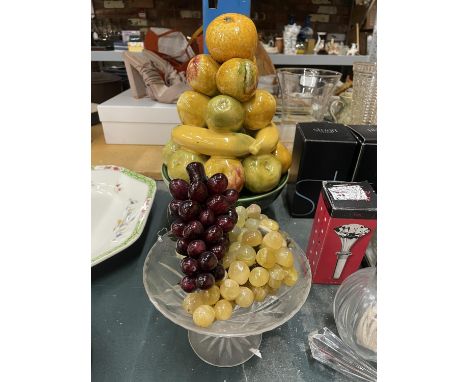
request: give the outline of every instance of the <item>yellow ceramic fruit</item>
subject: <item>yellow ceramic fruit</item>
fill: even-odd
[[[244,170],[241,162],[234,158],[229,158],[216,156],[212,156],[204,165],[206,174],[209,177],[217,173],[223,173],[228,179],[228,184],[227,188],[236,189],[239,193],[244,186],[245,178]]]
[[[271,153],[278,145],[279,137],[279,131],[275,124],[272,121],[268,126],[261,129],[256,132],[255,137],[255,143],[251,146],[250,151],[253,155],[267,154]]]
[[[271,121],[276,111],[276,102],[275,97],[265,90],[258,89],[252,98],[243,104],[245,112],[245,119],[244,123],[247,128],[251,130],[258,130],[267,126]]]
[[[276,157],[281,163],[282,168],[281,172],[282,174],[286,173],[291,166],[292,162],[292,156],[288,149],[280,142],[279,141],[276,147],[276,148],[272,153],[272,155]]]
[[[244,119],[245,113],[241,103],[234,98],[227,95],[219,95],[209,100],[206,111],[206,122],[209,129],[219,132],[236,132],[241,130]]]
[[[163,163],[167,165],[169,157],[171,154],[180,148],[181,148],[180,145],[177,144],[171,140],[169,140],[164,147],[162,151]]]
[[[207,26],[205,40],[209,52],[214,59],[219,62],[224,62],[235,57],[253,59],[257,47],[258,37],[255,25],[251,19],[241,14],[233,13],[226,13],[217,17]]]
[[[181,149],[178,149],[169,156],[167,164],[168,174],[171,179],[180,178],[189,181],[189,177],[186,170],[187,165],[192,162],[199,162],[203,163],[205,160],[201,155]]]
[[[186,125],[180,125],[172,129],[171,135],[174,142],[202,154],[220,156],[239,157],[248,155],[250,146],[255,143],[255,139],[246,134],[238,133],[219,133],[209,129]]]
[[[187,83],[195,90],[206,95],[212,97],[219,93],[216,84],[216,74],[219,68],[219,64],[208,54],[199,54],[192,58],[188,64],[186,72]]]
[[[205,120],[207,109],[208,103],[211,99],[209,97],[203,94],[199,93],[195,91],[186,91],[181,94],[178,100],[176,105],[179,116],[182,124],[202,127],[206,126]]]
[[[278,185],[281,175],[281,163],[272,154],[265,154],[256,156],[252,155],[243,160],[243,164],[245,175],[245,187],[254,193],[263,193],[271,190]]]
[[[231,96],[242,102],[249,100],[253,96],[257,86],[258,80],[258,70],[256,65],[250,59],[232,58],[221,65],[216,75],[216,83],[219,91],[223,94]]]

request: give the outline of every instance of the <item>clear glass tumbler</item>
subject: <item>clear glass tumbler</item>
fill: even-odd
[[[375,63],[361,62],[355,62],[353,65],[353,89],[352,124],[361,125],[377,124],[377,67]]]
[[[290,149],[292,149],[297,122],[305,122],[322,121],[331,97],[338,82],[342,74],[338,72],[328,70],[309,68],[282,68],[277,70],[277,74],[279,81],[282,104],[282,113],[280,131],[280,140]]]

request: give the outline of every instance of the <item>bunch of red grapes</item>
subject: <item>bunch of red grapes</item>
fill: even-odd
[[[181,261],[181,270],[186,275],[180,282],[181,288],[186,292],[192,292],[198,289],[209,289],[215,282],[224,278],[225,271],[220,262],[229,246],[228,232],[232,230],[236,223],[238,218],[235,208],[235,204],[240,194],[234,189],[227,189],[228,179],[223,173],[217,173],[208,179],[205,173],[203,164],[199,162],[191,162],[186,168],[190,180],[190,184],[181,179],[173,179],[169,184],[169,190],[174,199],[170,202],[169,207],[172,216],[176,217],[171,226],[171,232],[177,239],[176,248],[177,252],[185,257]]]

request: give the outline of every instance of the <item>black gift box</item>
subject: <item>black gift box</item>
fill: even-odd
[[[353,182],[367,181],[370,183],[375,192],[377,192],[377,125],[349,125],[349,127],[355,135],[360,145],[358,157],[357,157],[352,179]]]
[[[310,218],[314,216],[316,206],[322,186],[323,180],[351,181],[355,167],[354,165],[359,151],[359,144],[351,130],[343,124],[324,122],[297,123],[293,151],[290,182],[287,187],[287,197],[290,213],[293,217],[305,217]]]

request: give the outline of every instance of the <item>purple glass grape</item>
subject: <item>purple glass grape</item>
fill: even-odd
[[[188,276],[195,276],[199,270],[199,265],[196,259],[188,257],[187,257],[183,259],[182,259],[180,263],[181,269],[184,274]]]
[[[195,220],[188,222],[185,226],[182,233],[182,237],[185,239],[194,239],[202,235],[204,231],[204,227],[203,226],[199,221]]]
[[[189,253],[187,252],[190,241],[190,240],[185,239],[181,238],[183,239],[178,239],[176,243],[176,251],[181,255],[185,256]]]
[[[222,195],[217,194],[209,197],[206,202],[206,206],[211,210],[213,211],[215,215],[219,215],[227,213],[230,207],[230,205],[227,201],[225,197]]]
[[[238,215],[235,209],[234,208],[230,208],[227,213],[228,216],[233,220],[234,224],[237,224],[238,219]]]
[[[225,271],[224,267],[220,264],[218,264],[211,272],[213,275],[215,279],[215,281],[218,281],[223,279],[225,275]]]
[[[218,261],[222,259],[223,258],[226,251],[226,247],[222,244],[217,244],[210,248],[210,250],[213,254],[214,253],[218,260]]]
[[[237,190],[233,189],[227,189],[223,194],[226,198],[227,201],[232,205],[236,203],[239,197],[239,193]]]
[[[202,163],[198,162],[191,162],[186,166],[186,170],[189,176],[190,182],[193,182],[197,180],[201,180],[201,181],[205,182],[207,178],[205,172],[204,166]]]
[[[181,289],[188,293],[190,293],[196,290],[198,282],[198,278],[187,276],[185,276],[180,282]],[[214,275],[213,278],[214,280]]]
[[[216,224],[218,226],[222,229],[224,233],[230,232],[234,227],[235,225],[234,221],[227,215],[221,215],[217,217]]]
[[[228,185],[228,181],[227,176],[222,173],[216,173],[208,179],[207,183],[208,189],[211,195],[220,194],[222,194],[226,189]]]
[[[224,233],[220,239],[219,238],[218,244],[224,245],[223,246],[227,249],[229,246],[230,242],[228,236],[225,234]]]
[[[190,184],[188,194],[190,199],[202,203],[205,201],[208,196],[208,189],[205,183],[201,180],[196,180]]]
[[[178,212],[180,217],[183,221],[188,221],[195,220],[198,216],[201,210],[200,205],[198,202],[190,200],[185,200],[187,201],[184,201],[180,204]]]
[[[171,230],[172,234],[176,236],[178,238],[182,238],[183,236],[183,231],[185,227],[186,226],[184,222],[183,222],[179,219],[175,220],[177,221],[172,222],[171,226]]]
[[[221,238],[223,234],[223,230],[219,227],[216,225],[212,225],[206,230],[204,234],[204,238],[205,242],[212,244],[214,244],[218,242]]]
[[[171,194],[175,199],[182,200],[187,200],[188,198],[189,185],[185,180],[181,179],[174,179],[169,182],[169,190]]]
[[[196,284],[199,288],[203,290],[211,288],[215,283],[215,279],[212,273],[200,273],[196,278]]]
[[[187,251],[188,256],[192,257],[193,258],[197,258],[201,255],[200,254],[206,251],[206,245],[204,241],[200,240],[193,240],[188,244]]]
[[[206,227],[210,226],[214,224],[216,220],[214,213],[210,209],[206,209],[201,211],[198,218],[201,223]]]
[[[199,269],[203,271],[210,271],[215,268],[218,263],[218,260],[215,254],[210,251],[205,251],[199,256],[198,261]]]
[[[180,204],[184,201],[180,200],[172,199],[169,204],[169,209],[171,213],[172,216],[179,216],[179,208]]]

